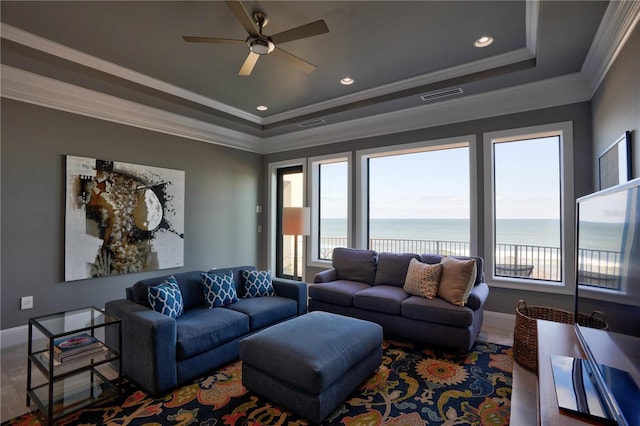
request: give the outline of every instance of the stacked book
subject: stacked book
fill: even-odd
[[[53,341],[54,348],[54,359],[58,362],[63,362],[94,356],[103,352],[105,348],[102,342],[93,336],[86,333],[77,335],[64,337]]]

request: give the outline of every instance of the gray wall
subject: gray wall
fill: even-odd
[[[631,130],[633,135],[633,177],[640,177],[640,145],[638,141],[640,122],[640,26],[634,32],[606,76],[591,103],[583,103],[390,135],[325,145],[314,148],[262,156],[48,109],[13,101],[2,99],[1,196],[2,267],[1,272],[1,329],[24,325],[29,317],[87,305],[103,306],[106,301],[123,296],[125,287],[142,278],[186,270],[241,264],[260,264],[266,256],[267,242],[259,239],[255,231],[260,219],[255,212],[255,205],[262,205],[261,193],[267,194],[266,164],[277,161],[475,133],[480,142],[484,132],[571,120],[574,124],[574,181],[576,198],[597,189],[597,159],[599,154],[625,130]],[[107,159],[186,170],[185,239],[185,268],[71,282],[63,282],[64,218],[64,158],[67,154]],[[524,298],[530,304],[571,308],[572,297],[551,294],[492,288],[486,309],[513,314],[517,300]],[[478,150],[478,212],[483,217],[482,151]],[[35,309],[19,311],[20,296],[34,295]],[[318,268],[307,268],[307,277],[313,277]],[[481,248],[484,234],[480,228]]]
[[[591,192],[591,184],[593,180],[591,119],[590,102],[576,104],[479,120],[465,122],[396,134],[350,141],[265,156],[265,168],[269,163],[291,159],[318,156],[332,153],[352,151],[355,159],[355,150],[452,137],[460,135],[475,134],[479,144],[483,139],[483,133],[488,132],[567,121],[573,121],[574,141],[574,162],[575,168],[573,172],[575,197],[579,197]],[[518,300],[525,299],[528,304],[551,306],[571,310],[573,300],[572,296],[497,288],[493,286],[486,305],[488,310],[513,314]],[[483,228],[484,218],[483,156],[482,149],[478,149],[476,163],[478,173],[476,180],[478,200],[480,256],[484,256],[484,232]],[[312,281],[314,275],[322,269],[307,266],[306,275],[308,281]],[[353,206],[358,195],[354,194]],[[263,191],[267,190],[265,181]]]
[[[597,171],[597,162],[599,155],[627,130],[632,131],[632,177],[640,177],[640,44],[640,25],[637,25],[602,82],[592,100],[593,131],[594,137],[594,166]],[[594,183],[594,189],[598,187],[596,172]]]
[[[144,130],[9,100],[2,98],[1,193],[1,329],[25,325],[30,317],[91,305],[103,307],[106,301],[124,297],[125,288],[140,279],[188,270],[258,263],[257,217],[254,207],[261,203],[258,192],[262,159],[260,155]],[[69,282],[64,282],[64,196],[65,158],[67,154],[185,170],[185,268],[180,268]],[[34,309],[19,311],[20,296],[34,295]]]

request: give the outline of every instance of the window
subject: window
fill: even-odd
[[[459,255],[469,255],[472,251],[472,226],[475,230],[475,214],[472,214],[473,199],[470,177],[472,173],[472,137],[466,137],[408,145],[400,148],[359,152],[361,169],[360,175],[362,191],[359,233],[361,246],[381,252],[433,253]]]
[[[573,263],[573,229],[571,225],[574,213],[572,184],[562,172],[572,169],[570,165],[571,155],[567,153],[571,143],[571,123],[561,123],[556,125],[519,129],[485,135],[485,169],[490,175],[485,175],[486,217],[485,235],[487,243],[485,249],[486,270],[496,282],[534,283],[560,285],[566,277]]]
[[[312,211],[312,235],[310,239],[312,261],[321,262],[330,262],[334,247],[350,247],[350,204],[350,154],[337,154],[337,156],[311,158],[309,162],[312,175],[311,207]]]

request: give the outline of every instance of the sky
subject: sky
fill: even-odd
[[[371,218],[387,218],[468,219],[470,215],[469,186],[469,148],[452,148],[435,151],[373,158],[369,159],[370,193]],[[497,198],[496,203],[497,217],[503,219],[558,219],[560,206],[559,171],[559,143],[556,137],[495,144]],[[345,163],[323,165],[322,171],[323,187],[323,211],[321,216],[327,218],[345,218],[347,211],[346,205],[347,193],[347,173]]]

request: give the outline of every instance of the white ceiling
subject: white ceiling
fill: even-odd
[[[185,136],[264,153],[304,146],[303,139],[319,144],[369,134],[389,132],[456,119],[463,106],[477,116],[499,115],[506,106],[509,111],[589,99],[617,48],[640,15],[637,2],[575,1],[408,1],[243,1],[246,10],[266,12],[271,19],[264,32],[269,35],[323,18],[330,32],[277,46],[318,66],[309,75],[273,54],[261,57],[250,77],[237,74],[249,51],[245,45],[184,43],[182,35],[245,39],[246,33],[225,2],[185,1],[1,1],[2,24],[3,96]],[[461,88],[463,93],[426,102],[419,96],[454,88]],[[475,38],[490,34],[496,41],[484,50],[472,46]],[[528,93],[533,95],[520,105],[506,105],[505,99],[520,99]],[[341,86],[339,80],[348,75],[356,80],[352,86]],[[267,112],[256,111],[257,105],[268,105]],[[299,127],[309,121],[321,123],[315,126]]]

